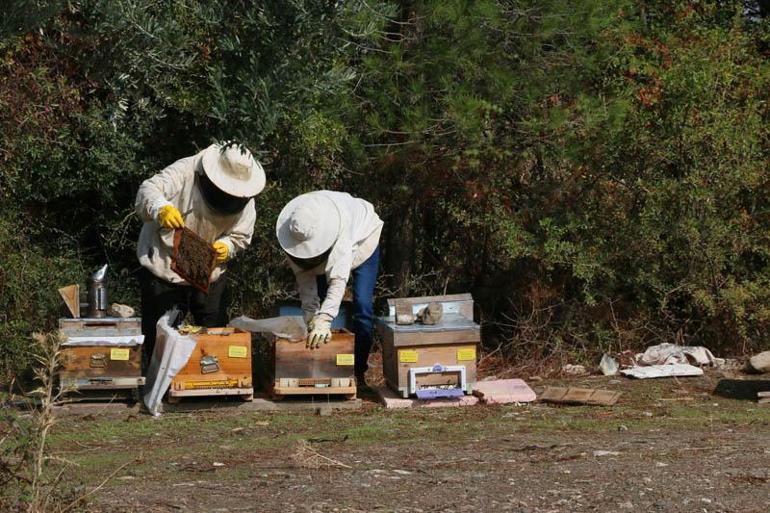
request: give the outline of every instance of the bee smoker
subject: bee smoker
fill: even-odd
[[[88,291],[87,295],[88,301],[88,317],[93,318],[102,318],[107,316],[108,302],[106,284],[106,272],[108,265],[106,264],[90,276],[88,282]]]

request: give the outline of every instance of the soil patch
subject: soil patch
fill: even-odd
[[[727,376],[711,371],[697,378],[638,381],[599,376],[567,381],[544,380],[540,386],[566,384],[624,391],[621,401],[609,407],[536,404],[394,411],[369,403],[360,411],[340,411],[324,417],[306,413],[217,411],[165,415],[158,419],[143,415],[61,419],[51,439],[54,454],[78,463],[77,479],[92,486],[128,460],[133,463],[107,483],[88,505],[91,512],[238,512],[249,511],[291,513],[455,513],[468,512],[562,513],[643,511],[675,513],[705,512],[764,513],[770,500],[770,410],[748,400],[720,397],[713,392]],[[756,384],[748,376],[746,386]]]

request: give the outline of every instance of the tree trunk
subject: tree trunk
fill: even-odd
[[[391,215],[387,222],[385,271],[390,277],[389,285],[397,297],[403,297],[408,295],[410,277],[413,269],[415,246],[414,207],[410,205]]]

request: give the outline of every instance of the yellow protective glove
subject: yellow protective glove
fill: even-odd
[[[172,205],[166,205],[161,207],[158,213],[158,222],[162,228],[175,229],[184,227],[184,221],[179,210]]]
[[[313,319],[308,327],[310,331],[306,343],[306,349],[316,349],[322,344],[328,343],[332,337],[330,326],[332,322],[325,317],[316,315]]]
[[[220,241],[215,241],[212,246],[217,251],[216,262],[218,265],[228,260],[229,254],[229,248],[227,244]]]

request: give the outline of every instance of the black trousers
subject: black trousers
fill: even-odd
[[[225,322],[226,305],[223,300],[226,289],[226,279],[223,275],[216,281],[210,284],[208,294],[204,294],[191,286],[173,284],[157,277],[144,267],[139,272],[139,279],[141,290],[142,316],[142,331],[145,336],[143,352],[145,366],[149,363],[155,345],[156,331],[156,325],[161,316],[171,308],[176,307],[181,311],[177,319],[177,324],[183,320],[188,312],[192,313],[196,325],[207,327],[213,327],[224,326]]]

